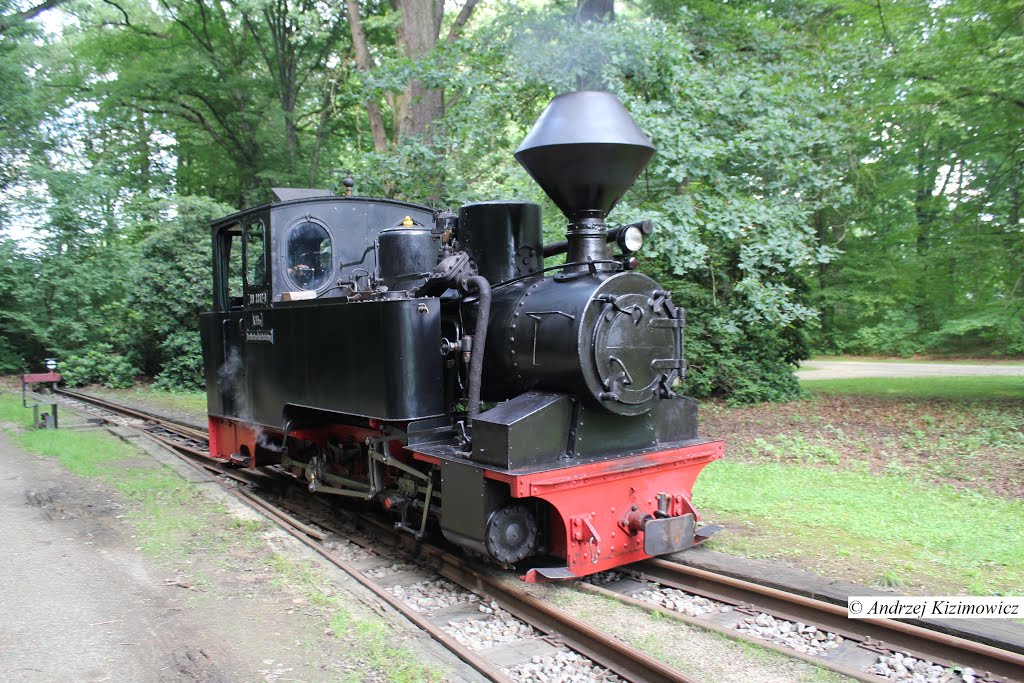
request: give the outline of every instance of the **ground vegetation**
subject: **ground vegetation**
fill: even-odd
[[[935,378],[823,380],[804,383],[808,397],[780,406],[732,407],[713,401],[703,406],[702,432],[727,439],[728,457],[707,467],[695,488],[695,500],[708,518],[728,528],[711,545],[726,552],[776,560],[854,582],[922,594],[1012,594],[1024,581],[1024,458],[1024,387],[1017,377],[939,377]]]
[[[229,506],[132,445],[100,429],[27,430],[28,415],[12,392],[0,392],[0,430],[27,452],[57,461],[71,475],[63,488],[31,489],[25,495],[51,520],[83,520],[88,527],[83,539],[99,553],[115,552],[120,557],[131,557],[136,572],[166,575],[161,589],[187,593],[187,615],[173,641],[176,652],[203,627],[247,631],[235,645],[240,654],[235,665],[263,680],[377,680],[397,683],[447,680],[449,673],[421,651],[408,646],[408,635],[388,619],[366,608],[304,553],[304,546],[282,542],[264,519]],[[180,677],[203,680],[224,679],[225,658],[203,657],[171,662]],[[168,622],[166,608],[153,632],[155,641],[167,636],[157,631]],[[256,621],[266,627],[252,634],[243,627]],[[141,599],[133,606],[138,612],[153,608]],[[158,604],[174,604],[165,598]]]
[[[667,284],[688,312],[688,393],[744,403],[797,397],[793,366],[812,351],[905,354],[921,352],[1024,353],[1024,219],[1021,215],[1024,22],[1015,0],[928,2],[637,0],[486,3],[427,0],[321,2],[317,0],[185,0],[34,3],[4,0],[0,2],[0,69],[8,86],[0,114],[0,371],[16,372],[48,355],[75,360],[67,369],[75,382],[123,383],[143,374],[166,386],[191,387],[201,383],[195,313],[206,304],[206,219],[271,199],[271,186],[336,186],[351,171],[359,193],[420,201],[439,208],[474,200],[516,196],[543,204],[547,237],[560,238],[565,220],[513,160],[512,152],[551,96],[579,88],[605,88],[620,97],[660,152],[612,216],[618,222],[651,217],[658,229],[643,252],[643,268]]]

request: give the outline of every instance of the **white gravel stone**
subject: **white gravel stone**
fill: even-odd
[[[776,618],[766,613],[761,613],[754,616],[748,616],[735,627],[737,631],[780,644],[802,653],[814,655],[820,655],[839,646],[843,638],[837,634],[819,631],[817,627],[799,622],[795,623]]]
[[[415,568],[411,565],[406,563],[393,563],[393,564],[386,566],[368,570],[364,574],[370,578],[381,578],[395,574],[400,572],[409,570]]]
[[[529,661],[513,667],[502,668],[502,672],[514,681],[546,683],[619,683],[623,680],[612,672],[597,665],[587,658],[572,651],[559,650],[552,655],[543,657],[535,656]]]
[[[912,683],[976,683],[976,677],[972,669],[966,668],[958,674],[953,668],[946,668],[928,661],[912,657],[907,653],[895,652],[890,655],[880,655],[869,671],[878,675],[888,680]]]
[[[365,559],[374,556],[372,553],[355,544],[345,540],[340,540],[330,539],[324,542],[324,547],[343,560],[348,561],[353,561]]]
[[[479,601],[478,596],[458,588],[453,584],[443,579],[422,581],[406,586],[398,585],[388,588],[389,592],[419,612],[430,612],[460,604],[471,604]]]
[[[702,597],[690,594],[674,588],[661,587],[648,589],[634,595],[636,599],[693,617],[712,612],[723,612],[730,611],[725,604]]]
[[[473,618],[459,621],[451,621],[442,629],[452,635],[462,644],[473,650],[481,650],[498,645],[534,637],[540,635],[532,627],[491,603],[489,606],[480,605],[481,611],[487,610],[487,616],[480,619]]]

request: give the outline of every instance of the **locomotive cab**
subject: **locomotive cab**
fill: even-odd
[[[311,491],[377,503],[396,518],[396,526],[422,538],[433,527],[451,542],[505,564],[523,565],[528,581],[572,578],[688,547],[711,535],[711,527],[698,528],[690,491],[701,468],[722,455],[722,442],[698,438],[696,402],[675,392],[685,372],[683,336],[685,313],[653,279],[633,270],[636,233],[649,223],[609,230],[604,219],[649,161],[654,147],[612,95],[582,91],[553,99],[515,156],[566,215],[567,241],[544,246],[538,205],[517,200],[464,204],[457,213],[383,199],[340,197],[311,190],[276,190],[281,201],[214,222],[214,309],[200,316],[209,403],[211,456],[245,467],[277,466],[305,481]],[[562,253],[566,263],[545,267],[544,258]],[[608,243],[623,244],[623,254],[611,257]]]

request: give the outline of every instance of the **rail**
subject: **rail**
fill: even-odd
[[[639,580],[673,588],[748,610],[756,609],[783,619],[811,624],[839,635],[870,653],[907,652],[945,666],[969,666],[978,671],[977,681],[1023,680],[1024,655],[926,628],[889,619],[848,619],[846,608],[827,602],[662,559],[652,559],[623,568]],[[689,682],[689,677],[537,598],[518,580],[497,578],[439,547],[419,543],[419,552],[433,559],[442,575],[467,589],[496,601],[511,613],[549,633],[556,633],[567,645],[628,680]],[[324,547],[324,533],[251,492],[235,489],[235,494],[270,517],[276,523],[350,575],[490,680],[509,680],[506,676],[380,587]],[[246,471],[233,469],[209,457],[205,447],[206,434],[190,424],[77,392],[57,390],[58,394],[156,425],[145,433],[187,457],[186,461],[197,467],[249,483],[268,479],[266,474],[246,476]],[[766,641],[744,636],[733,629],[659,608],[652,604],[595,584],[579,583],[580,589],[592,592],[761,645],[866,682],[883,680],[863,667],[800,652]],[[386,523],[371,517],[362,519],[383,533],[394,532]],[[408,536],[394,534],[393,544],[412,543]],[[329,523],[318,519],[316,525],[329,529]]]

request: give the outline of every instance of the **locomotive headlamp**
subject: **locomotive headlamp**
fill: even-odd
[[[621,231],[617,241],[621,249],[627,253],[633,253],[638,251],[642,248],[643,242],[643,232],[638,226],[629,226]]]

